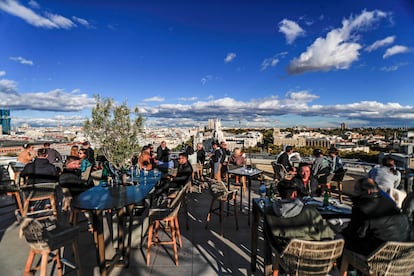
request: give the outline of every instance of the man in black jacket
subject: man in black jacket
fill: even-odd
[[[402,213],[393,200],[385,193],[378,189],[377,185],[369,179],[364,178],[355,183],[355,192],[357,195],[353,200],[352,216],[348,227],[344,229],[343,234],[345,238],[345,246],[353,251],[367,256],[385,242],[390,241],[404,242],[409,241],[410,235],[410,227],[408,218],[406,214]]]
[[[27,177],[27,184],[48,183],[57,182],[58,177],[58,173],[56,167],[52,164],[51,164],[47,158],[47,149],[43,148],[39,148],[37,152],[37,156],[33,162],[27,164],[24,168],[20,175],[23,177]]]
[[[178,161],[178,165],[177,172],[176,176],[169,176],[170,183],[169,184],[169,188],[181,188],[190,181],[192,176],[193,170],[192,166],[189,162],[187,153],[183,152],[179,154]]]

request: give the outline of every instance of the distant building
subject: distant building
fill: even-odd
[[[346,123],[343,122],[343,124],[342,122],[340,126],[341,130],[345,130],[347,128]]]
[[[11,129],[11,123],[10,114],[10,110],[6,109],[0,109],[0,121],[1,129],[0,127],[1,132],[0,134],[6,134],[10,135]]]

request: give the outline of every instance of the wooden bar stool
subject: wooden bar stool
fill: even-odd
[[[59,184],[57,183],[40,183],[34,184],[25,185],[21,187],[22,190],[25,195],[23,211],[22,216],[24,217],[31,216],[42,217],[46,217],[50,215],[50,211],[56,218],[58,213],[56,201],[56,190]],[[46,208],[42,208],[38,210],[29,210],[30,205],[38,203],[42,201],[47,201],[45,200],[50,200],[50,208],[51,209],[47,208],[47,204],[45,204]]]
[[[77,240],[79,233],[79,229],[76,227],[58,225],[52,220],[44,220],[40,221],[32,218],[23,218],[20,228],[21,235],[23,235],[30,246],[30,250],[25,267],[24,275],[33,275],[32,270],[40,270],[40,275],[45,276],[47,275],[47,266],[49,261],[56,262],[58,273],[58,275],[63,275],[63,264],[70,268],[77,270],[77,275],[81,276],[80,267],[80,260]],[[62,252],[61,248],[67,244],[72,244],[72,247],[76,265],[67,260],[61,258]],[[32,267],[35,255],[41,255],[41,262],[40,266]]]

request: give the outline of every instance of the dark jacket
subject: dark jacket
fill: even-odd
[[[286,152],[284,152],[278,157],[277,162],[278,163],[283,165],[287,171],[289,171],[293,170],[293,167],[290,162],[288,153]]]
[[[414,240],[414,192],[409,192],[411,193],[408,193],[402,204],[402,209],[404,213],[408,216],[410,227],[411,225],[411,240]]]
[[[304,182],[301,175],[300,174],[296,174],[296,175],[293,179],[293,180],[298,188],[298,195],[299,197],[312,196],[317,196],[317,193],[318,183],[316,178],[311,176],[310,179],[310,183],[309,183],[305,186]]]
[[[273,243],[278,250],[283,250],[290,240],[294,238],[305,240],[316,240],[333,239],[335,235],[333,231],[315,208],[311,206],[304,205],[300,200],[285,199],[274,201],[272,208],[265,209],[265,231],[269,231],[273,237]]]
[[[90,147],[89,146],[86,150],[86,153],[88,161],[91,163],[92,167],[96,166],[95,165],[95,157],[94,150]]]
[[[197,163],[202,164],[204,164],[206,157],[206,153],[204,149],[200,149],[202,150],[198,150],[197,153]]]
[[[60,184],[62,188],[68,188],[72,196],[75,196],[88,189],[89,187],[87,183],[81,180],[81,171],[79,170],[73,170],[67,169],[65,168],[62,173],[59,177],[59,184]]]
[[[187,161],[185,164],[181,165],[178,166],[177,173],[175,177],[174,176],[172,185],[170,185],[170,187],[173,186],[182,188],[180,187],[182,187],[190,181],[192,176],[193,170],[192,165]]]
[[[382,244],[387,241],[396,241],[401,242],[408,241],[410,237],[410,227],[407,215],[402,212],[389,197],[380,192],[374,192],[374,193],[362,195],[353,199],[352,217],[348,227],[344,229],[343,233],[346,241],[345,246],[353,251],[357,252],[364,255],[368,255],[376,249]]]
[[[28,184],[44,183],[57,182],[58,178],[57,168],[52,164],[45,158],[36,158],[33,162],[27,164],[24,168],[20,175],[28,178],[27,183]]]

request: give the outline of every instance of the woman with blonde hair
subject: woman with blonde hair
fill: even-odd
[[[34,158],[35,157],[33,152],[34,148],[34,145],[32,144],[24,144],[23,147],[23,151],[19,153],[17,160],[19,162],[25,165],[31,162]]]

